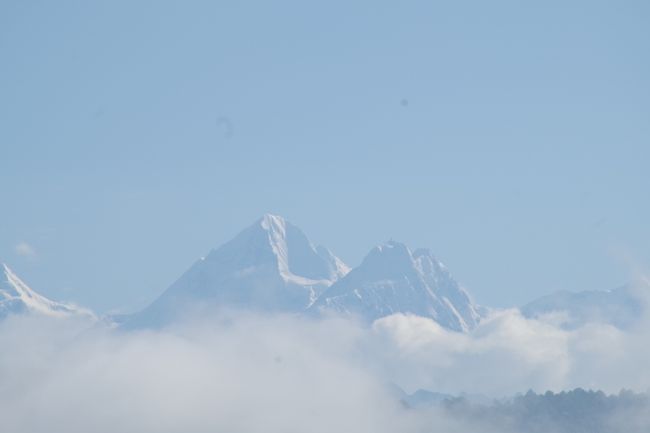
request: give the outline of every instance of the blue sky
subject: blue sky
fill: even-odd
[[[372,246],[389,238],[432,249],[481,303],[497,306],[517,305],[554,290],[610,289],[646,270],[650,259],[650,203],[648,199],[650,148],[650,3],[642,1],[346,2],[238,2],[4,1],[0,5],[0,183],[3,197],[0,215],[0,257],[34,288],[53,298],[72,300],[102,311],[139,308],[157,296],[197,258],[230,238],[265,212],[279,213],[300,226],[316,243],[323,243],[350,264],[357,265]]]

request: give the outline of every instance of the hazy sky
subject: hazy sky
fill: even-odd
[[[53,298],[75,301],[99,310],[140,308],[162,291],[194,261],[267,212],[279,213],[301,227],[313,241],[325,244],[350,265],[357,265],[372,246],[389,238],[431,248],[481,303],[497,306],[517,305],[554,290],[610,289],[623,283],[650,264],[650,55],[650,4],[646,1],[447,2],[305,1],[108,2],[3,0],[0,4],[0,257],[35,289]]]

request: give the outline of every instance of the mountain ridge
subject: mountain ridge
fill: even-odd
[[[411,314],[432,319],[447,329],[464,333],[473,330],[491,310],[475,303],[470,295],[453,277],[449,269],[426,248],[411,249],[402,243],[391,240],[373,247],[358,266],[351,268],[327,248],[313,244],[297,226],[277,215],[266,214],[232,238],[195,262],[155,300],[141,311],[129,315],[105,316],[104,320],[116,326],[135,328],[164,326],[180,319],[191,318],[194,313],[214,315],[222,308],[272,313],[306,314],[311,315],[334,314],[357,318],[366,323],[396,313]],[[650,282],[645,278],[615,289],[574,292],[563,291],[540,297],[518,308],[525,318],[550,321],[566,329],[574,329],[588,323],[606,323],[622,329],[630,328],[640,321],[650,304]],[[67,317],[75,315],[95,316],[92,312],[68,303],[53,301],[37,293],[21,280],[5,263],[0,266],[0,318],[13,314],[36,313],[54,317]]]
[[[555,292],[536,299],[519,308],[524,317],[534,319],[552,319],[565,329],[574,329],[588,323],[594,323],[609,324],[621,329],[628,329],[636,325],[648,310],[650,299],[650,281],[641,278],[614,289],[608,290],[590,290],[575,292],[564,290]]]
[[[452,330],[465,332],[474,328],[481,319],[481,308],[475,304],[469,295],[455,280],[445,266],[427,249],[420,248],[412,251],[404,244],[396,241],[390,241],[373,248],[359,265],[329,288],[314,304],[313,308],[323,311],[334,311],[343,314],[357,316],[368,323],[388,315],[398,313],[412,314],[431,318],[443,326]]]
[[[321,246],[316,247],[298,227],[278,215],[266,214],[231,240],[216,248],[193,265],[149,306],[126,322],[126,327],[159,326],[172,321],[190,304],[201,305],[209,311],[215,307],[241,308],[266,312],[319,313],[326,310],[345,315],[361,316],[367,322],[394,313],[410,313],[432,318],[452,330],[467,331],[476,326],[481,317],[480,308],[474,304],[469,295],[453,278],[444,265],[425,249],[411,250],[399,241],[381,244],[372,249],[360,266],[351,269],[329,250]],[[360,290],[365,291],[366,299],[375,304],[365,304],[360,308],[356,297]],[[387,296],[392,287],[394,294]],[[382,282],[392,282],[382,287]]]
[[[325,247],[315,246],[300,229],[283,218],[272,214],[265,214],[226,243],[210,251],[208,255],[196,262],[148,307],[141,312],[135,314],[133,319],[127,322],[127,326],[158,325],[171,321],[192,304],[202,303],[209,309],[215,307],[232,307],[268,312],[300,312],[310,306],[324,290],[349,271],[348,266]]]
[[[60,317],[85,316],[94,318],[94,314],[88,310],[69,303],[54,301],[38,293],[31,288],[24,282],[11,270],[7,264],[1,262],[0,271],[0,318],[4,318],[13,314],[38,314],[51,317]]]

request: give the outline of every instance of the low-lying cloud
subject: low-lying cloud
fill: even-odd
[[[0,384],[0,415],[6,432],[40,432],[316,432],[329,433],[333,431],[375,432],[392,431],[393,415],[401,407],[383,391],[382,384],[352,360],[357,334],[347,323],[333,320],[325,324],[280,317],[238,316],[227,321],[206,323],[158,332],[121,333],[95,329],[75,336],[69,325],[43,320],[16,318],[3,323],[0,329]]]
[[[411,389],[419,387],[452,393],[466,392],[502,396],[532,389],[541,392],[548,390],[559,391],[579,387],[615,392],[623,388],[644,391],[650,388],[650,373],[646,367],[650,362],[650,351],[645,343],[650,335],[644,327],[626,332],[607,324],[589,324],[575,330],[564,330],[548,322],[525,319],[516,309],[496,313],[470,334],[460,334],[447,331],[431,320],[414,316],[394,315],[375,322],[373,330],[378,343],[390,348],[382,366],[395,382]]]
[[[431,320],[398,314],[379,320],[370,329],[337,317],[317,320],[287,316],[265,316],[229,312],[210,319],[157,331],[123,332],[96,327],[87,331],[75,322],[28,317],[12,317],[0,324],[0,416],[5,430],[15,433],[91,432],[273,432],[333,433],[460,431],[453,421],[432,412],[422,413],[405,409],[386,385],[392,381],[410,391],[421,388],[450,393],[466,392],[502,396],[533,389],[540,391],[569,389],[577,386],[615,392],[624,387],[644,392],[650,385],[650,351],[646,347],[648,332],[636,331],[624,332],[606,325],[589,325],[573,331],[562,330],[551,323],[525,319],[515,310],[497,313],[468,335],[447,331]]]

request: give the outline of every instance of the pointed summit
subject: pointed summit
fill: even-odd
[[[253,266],[269,265],[275,267],[283,279],[305,283],[305,280],[328,280],[333,281],[341,277],[349,270],[345,264],[333,255],[325,247],[315,247],[300,229],[283,218],[272,214],[266,214],[251,226],[243,231],[232,240],[208,255],[205,260],[212,262],[230,261],[230,265],[242,268]]]
[[[37,293],[24,283],[6,264],[2,263],[0,270],[0,319],[12,314],[34,313],[54,317],[86,316],[90,318],[94,316],[88,311],[69,304],[53,301]]]
[[[157,326],[168,322],[188,308],[193,308],[198,305],[242,308],[261,311],[286,312],[302,311],[312,304],[323,291],[348,272],[348,267],[325,247],[315,247],[299,228],[279,216],[266,214],[231,240],[208,254],[205,258],[198,261],[157,299],[153,304],[132,319],[134,326]]]
[[[269,213],[266,213],[258,220],[260,225],[267,230],[276,229],[283,230],[284,226],[286,225],[286,221],[283,217]]]
[[[354,269],[333,285],[314,303],[312,310],[321,311],[330,311],[357,316],[369,322],[394,313],[407,313],[432,318],[443,326],[456,331],[467,331],[476,326],[481,317],[480,308],[474,305],[466,291],[454,280],[444,265],[437,260],[428,250],[420,249],[413,252],[405,245],[398,242],[390,241],[372,249],[359,267]]]
[[[375,272],[379,272],[385,276],[399,276],[410,271],[412,267],[413,259],[411,252],[405,244],[391,240],[375,247],[368,253],[364,259],[360,268],[371,269]]]

